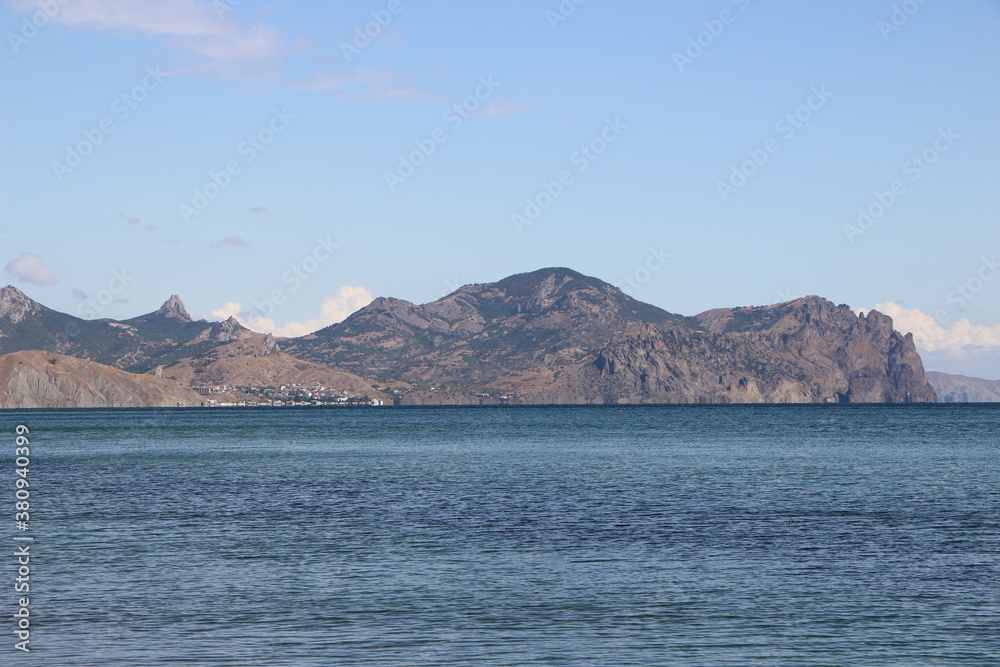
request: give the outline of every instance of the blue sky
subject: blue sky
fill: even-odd
[[[49,307],[83,316],[124,318],[151,311],[176,292],[197,317],[235,315],[257,329],[297,335],[333,322],[380,294],[426,303],[459,286],[548,266],[567,266],[621,286],[640,299],[686,315],[721,306],[769,304],[812,293],[858,309],[880,308],[917,337],[927,368],[1000,378],[1000,39],[1000,4],[997,0],[609,2],[598,0],[496,2],[278,2],[266,0],[13,0],[3,4],[1,246],[6,279]]]

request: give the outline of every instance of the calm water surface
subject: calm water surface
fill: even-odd
[[[33,667],[93,666],[587,665],[1000,665],[1000,406],[889,406],[168,410],[3,412],[5,475],[13,481],[14,425],[27,424],[31,434],[31,654],[15,652],[12,622],[0,639],[0,663]],[[6,609],[14,610],[16,561],[8,555],[0,579]],[[13,514],[13,485],[4,482],[4,506]],[[12,515],[6,549],[13,554]]]

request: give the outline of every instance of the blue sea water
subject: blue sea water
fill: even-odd
[[[15,557],[8,556],[0,573],[6,616],[0,641],[2,664],[30,666],[116,666],[565,665],[569,666],[680,665],[1000,665],[1000,405],[906,405],[902,406],[692,406],[565,408],[280,409],[25,411],[0,413],[4,432],[8,555],[18,534],[31,536],[31,653],[14,650]],[[31,428],[31,519],[28,534],[14,530],[14,425]]]

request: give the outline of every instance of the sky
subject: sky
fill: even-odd
[[[154,310],[176,293],[195,317],[218,319],[233,315],[255,330],[298,336],[338,321],[380,295],[426,304],[460,287],[550,266],[565,266],[617,285],[640,300],[689,316],[714,307],[771,304],[814,293],[857,310],[880,309],[915,336],[927,369],[1000,379],[1000,0],[710,0],[701,1],[511,0],[506,2],[239,0],[6,0],[0,6],[2,103],[0,110],[0,260],[6,281],[51,308],[83,317],[128,318]]]

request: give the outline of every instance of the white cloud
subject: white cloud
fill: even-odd
[[[224,320],[228,319],[229,317],[238,315],[241,309],[241,304],[234,302],[226,302],[221,308],[211,311],[212,316]]]
[[[919,348],[931,352],[947,352],[958,354],[970,349],[987,350],[1000,347],[1000,324],[990,326],[974,325],[965,317],[945,326],[936,321],[935,318],[915,308],[905,308],[893,302],[887,302],[875,305],[874,309],[892,317],[896,330],[912,333]]]
[[[190,0],[74,0],[60,3],[58,11],[49,13],[53,22],[74,29],[105,31],[128,36],[138,34],[163,39],[173,49],[179,71],[225,77],[265,72],[287,49],[276,30],[262,23],[246,24],[239,20],[238,15],[227,3],[209,3]],[[22,11],[43,10],[44,0],[15,0],[11,6]],[[230,11],[219,11],[219,6],[227,7]]]
[[[211,311],[213,316],[224,319],[232,315],[245,326],[254,331],[272,334],[283,337],[297,337],[306,335],[341,321],[354,312],[370,303],[373,299],[371,292],[366,288],[359,286],[341,286],[334,297],[326,297],[322,300],[319,317],[298,322],[292,321],[280,326],[271,318],[258,316],[240,317],[241,304],[234,302],[228,302],[218,309]]]
[[[47,267],[39,256],[31,253],[23,253],[6,265],[5,270],[9,276],[23,282],[46,286],[53,285],[58,281],[53,271]]]
[[[359,101],[405,101],[419,98],[438,100],[437,96],[424,88],[399,82],[400,73],[389,68],[375,69],[362,67],[351,72],[340,63],[320,58],[300,36],[286,39],[276,27],[260,21],[248,22],[244,18],[250,13],[238,1],[225,0],[9,0],[8,5],[20,12],[43,12],[51,22],[72,30],[98,31],[121,37],[142,36],[155,41],[156,53],[165,53],[163,64],[166,74],[203,75],[217,78],[275,82],[280,86],[303,91],[334,91],[340,96]]]

